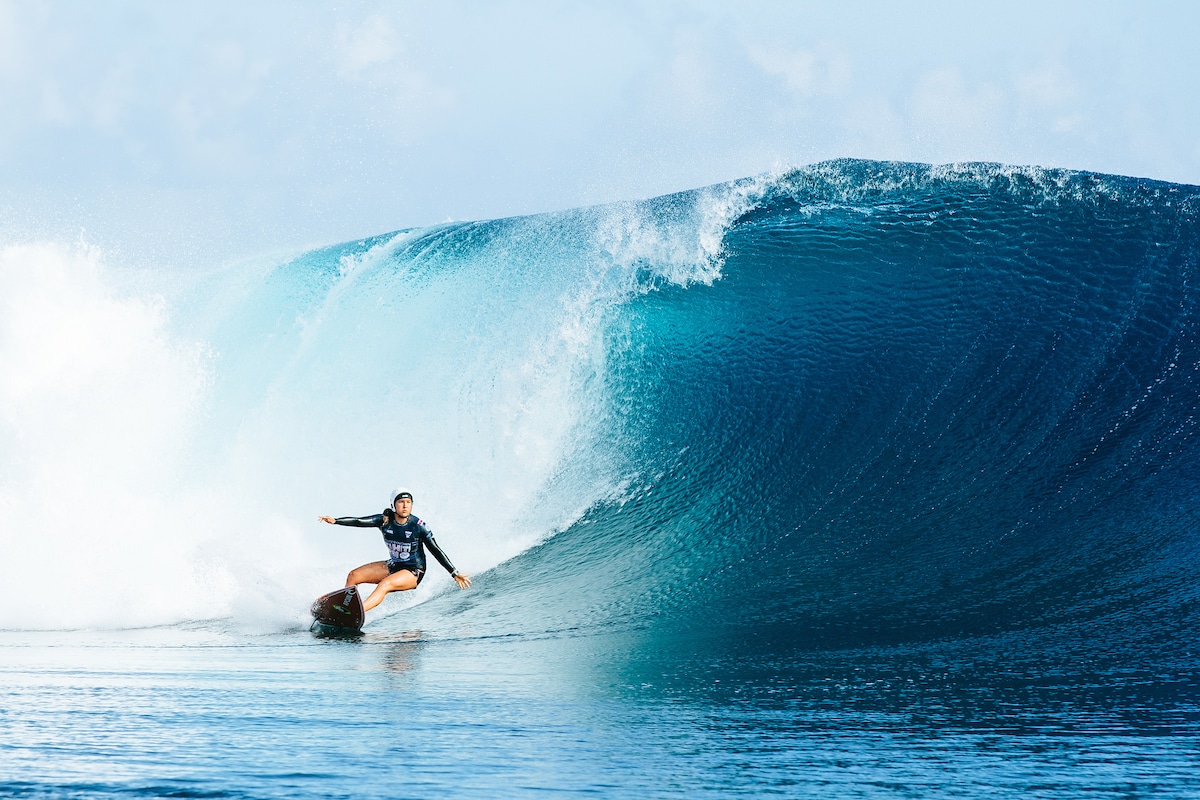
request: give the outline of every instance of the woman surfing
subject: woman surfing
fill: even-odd
[[[428,526],[420,519],[412,515],[413,498],[410,491],[400,488],[393,493],[391,508],[385,509],[382,514],[365,517],[318,517],[324,523],[358,527],[374,527],[380,529],[390,554],[389,560],[367,563],[348,573],[345,586],[352,587],[362,583],[377,585],[363,603],[363,610],[368,611],[378,606],[386,595],[392,592],[412,590],[420,583],[425,573],[426,563],[424,551],[426,546],[437,560],[452,576],[461,590],[471,586],[470,576],[459,572],[436,543]]]

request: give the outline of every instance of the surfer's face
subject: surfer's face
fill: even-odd
[[[412,499],[406,497],[404,498],[399,498],[394,501],[394,509],[398,517],[408,517],[412,508]]]

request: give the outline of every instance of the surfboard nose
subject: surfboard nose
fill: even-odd
[[[360,596],[355,587],[346,587],[319,597],[313,604],[310,610],[315,622],[322,625],[345,629],[349,631],[359,631],[364,623],[365,615]]]

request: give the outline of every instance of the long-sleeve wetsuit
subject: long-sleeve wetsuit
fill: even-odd
[[[404,524],[400,524],[393,518],[379,514],[366,517],[339,517],[334,524],[358,527],[375,527],[380,529],[389,551],[388,570],[393,573],[398,569],[407,569],[420,576],[424,574],[426,563],[423,549],[427,546],[438,562],[453,575],[458,572],[433,538],[433,534],[425,523],[414,515],[410,515]]]

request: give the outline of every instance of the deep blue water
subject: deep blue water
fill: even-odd
[[[620,797],[741,796],[850,797],[1194,797],[1198,792],[1194,662],[1157,665],[1152,671],[1117,668],[1087,658],[1013,657],[1012,643],[1001,639],[924,647],[898,646],[804,653],[708,655],[692,643],[671,642],[659,657],[628,660],[638,638],[605,634],[436,640],[420,630],[369,634],[359,642],[313,640],[305,631],[253,638],[217,631],[156,631],[109,634],[7,634],[3,659],[3,789],[6,797],[329,797],[598,795]]]
[[[984,165],[952,167],[843,161],[634,204],[410,231],[312,252],[252,276],[224,271],[183,291],[175,325],[220,351],[209,404],[182,472],[193,482],[234,465],[240,483],[282,492],[231,453],[271,451],[296,495],[320,493],[322,506],[359,503],[363,474],[425,471],[431,494],[456,492],[464,510],[438,538],[457,560],[494,552],[468,593],[432,588],[421,605],[384,607],[360,641],[316,641],[298,623],[248,634],[238,614],[135,630],[0,632],[0,791],[17,796],[360,797],[489,795],[901,797],[1200,797],[1197,626],[1200,345],[1197,341],[1200,189],[1122,177]],[[354,564],[328,544],[327,583]]]

